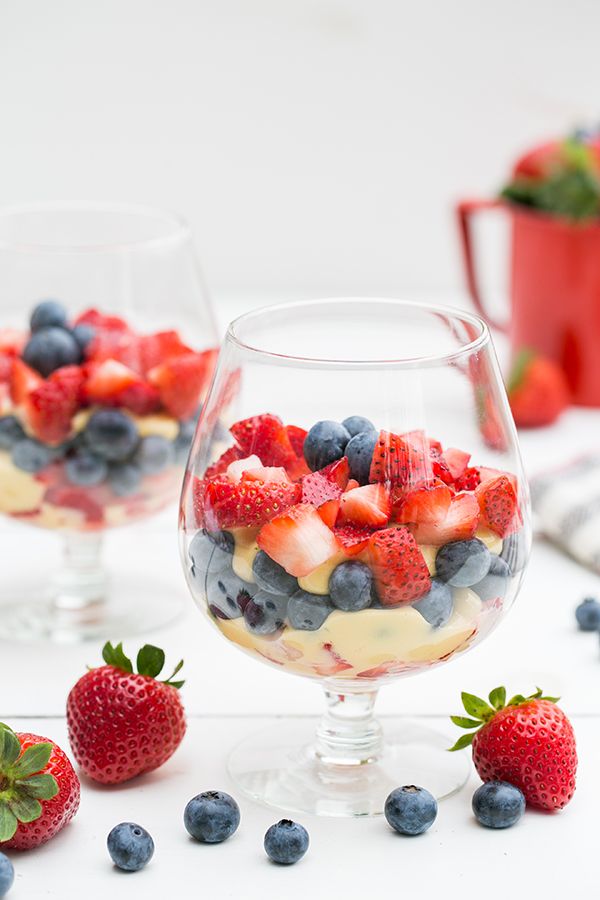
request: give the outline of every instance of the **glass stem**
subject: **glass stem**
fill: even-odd
[[[53,600],[55,608],[60,611],[78,612],[100,604],[105,600],[108,582],[108,577],[101,561],[102,535],[96,533],[82,534],[68,532],[63,537],[63,565],[53,578]]]
[[[373,715],[374,706],[377,695],[376,691],[345,692],[341,693],[325,689],[326,711],[317,728],[315,753],[323,763],[330,765],[362,765],[373,762],[379,757],[382,746],[382,728]]]

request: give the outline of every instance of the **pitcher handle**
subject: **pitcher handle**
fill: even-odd
[[[498,321],[488,313],[484,305],[478,281],[472,237],[472,216],[476,213],[501,207],[500,200],[489,200],[473,199],[458,202],[456,209],[465,271],[468,291],[478,312],[482,316],[495,328],[501,332],[507,333],[508,329],[507,325]]]

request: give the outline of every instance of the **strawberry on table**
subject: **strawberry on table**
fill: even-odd
[[[325,524],[313,506],[303,503],[291,507],[264,525],[259,533],[257,540],[259,547],[264,551],[290,574],[296,577],[304,577],[340,551],[340,547],[333,533]]]
[[[260,526],[299,501],[301,497],[301,487],[297,484],[291,483],[244,480],[236,482],[220,477],[208,482],[201,482],[195,486],[195,492],[199,502],[195,504],[197,513],[202,512],[201,520],[212,530],[240,527]]]
[[[508,398],[516,425],[520,427],[537,427],[552,424],[569,404],[569,388],[563,371],[557,364],[531,350],[525,349],[517,353],[508,381]]]
[[[389,490],[382,484],[371,484],[357,487],[341,495],[340,503],[341,524],[347,523],[362,526],[378,527],[387,524],[391,515],[392,507]]]
[[[575,737],[572,726],[564,712],[557,705],[557,698],[543,696],[541,689],[529,696],[517,695],[506,701],[506,688],[498,687],[489,694],[489,702],[463,691],[462,700],[468,716],[451,716],[453,723],[470,731],[458,739],[452,750],[457,750],[472,745],[473,759],[476,770],[484,782],[499,780],[508,782],[522,790],[528,805],[550,812],[561,809],[572,799],[576,785],[577,757]]]
[[[519,529],[522,523],[516,491],[513,482],[507,474],[501,474],[490,480],[484,481],[476,488],[475,493],[480,508],[482,521],[485,526],[503,538]]]
[[[379,599],[383,606],[390,606],[410,603],[427,593],[431,583],[429,571],[425,560],[414,538],[406,528],[389,528],[375,532],[370,539],[368,549],[369,559]]]
[[[114,647],[108,642],[103,649],[104,666],[87,671],[72,688],[67,701],[67,721],[70,745],[77,762],[88,777],[102,784],[118,784],[162,766],[172,755],[181,743],[186,729],[185,715],[179,691],[184,682],[174,679],[184,663],[180,662],[166,681],[157,680],[165,661],[164,651],[147,644],[137,654],[137,674],[131,661],[123,652],[122,643]]]
[[[15,733],[6,725],[0,723],[0,849],[28,850],[36,847],[51,839],[72,820],[78,810],[80,798],[80,785],[79,780],[68,758],[62,749],[52,740],[30,733]]]
[[[418,522],[409,526],[412,533],[419,544],[428,544],[439,546],[455,541],[469,540],[474,536],[478,526],[480,515],[480,511],[477,499],[470,493],[458,493],[452,497],[445,517],[438,521],[424,522]]]

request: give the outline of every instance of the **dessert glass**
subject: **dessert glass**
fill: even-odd
[[[380,814],[388,791],[400,784],[422,784],[441,798],[463,786],[469,763],[463,753],[449,754],[450,738],[407,723],[396,733],[384,731],[372,712],[379,687],[393,680],[445,663],[479,643],[502,620],[518,593],[530,548],[529,501],[515,431],[490,335],[484,321],[465,312],[390,299],[339,298],[276,306],[248,314],[231,323],[221,349],[216,374],[196,431],[182,493],[180,531],[183,566],[193,599],[226,639],[276,670],[316,679],[325,690],[326,710],[315,733],[306,722],[282,723],[243,742],[230,756],[229,773],[246,793],[273,806],[325,815],[350,816]],[[368,457],[347,439],[361,433]]]
[[[146,630],[175,617],[182,605],[159,582],[160,572],[153,571],[152,535],[112,540],[116,558],[106,567],[101,551],[107,530],[143,521],[176,502],[198,409],[212,376],[217,340],[211,307],[200,275],[189,226],[175,215],[144,207],[96,205],[87,208],[34,206],[0,209],[0,512],[12,521],[57,533],[62,544],[62,564],[54,574],[36,560],[46,549],[29,537],[31,572],[5,561],[1,591],[0,635],[11,638],[71,641]],[[66,360],[77,364],[45,367],[45,356],[26,349],[32,336],[30,317],[35,306],[51,297],[65,310]],[[133,452],[98,446],[88,422],[99,412],[127,419]],[[183,369],[193,371],[185,403],[179,402],[180,357],[184,356]],[[82,349],[80,358],[68,358],[77,322]]]

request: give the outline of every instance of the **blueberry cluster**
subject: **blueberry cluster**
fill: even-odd
[[[72,328],[68,326],[66,309],[55,300],[49,299],[39,303],[33,311],[30,321],[31,335],[23,350],[22,356],[25,363],[45,377],[49,376],[53,371],[64,366],[81,364],[86,348],[95,335],[95,330],[91,326],[84,324],[77,325]]]
[[[373,453],[377,439],[377,432],[374,425],[367,419],[361,416],[352,416],[339,423],[329,420],[322,420],[313,425],[305,439],[303,447],[304,457],[311,470],[317,471],[346,456],[349,464],[350,476],[363,485],[369,483],[369,474]]]

